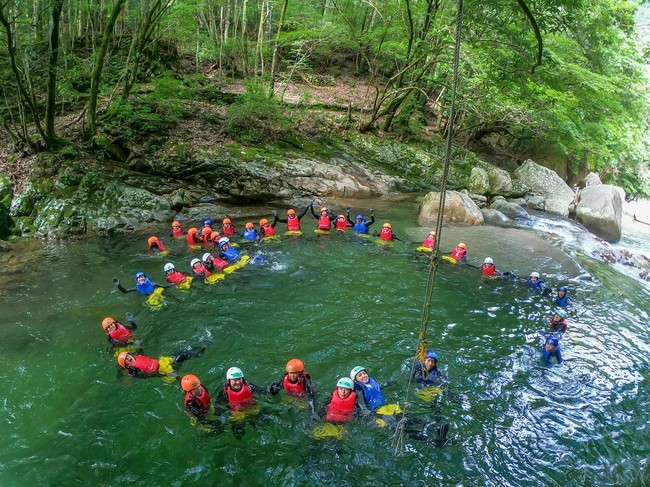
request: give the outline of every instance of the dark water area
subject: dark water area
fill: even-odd
[[[194,427],[183,410],[181,389],[160,379],[134,379],[119,371],[100,324],[105,315],[122,319],[128,310],[136,314],[137,334],[147,356],[168,355],[198,343],[210,343],[204,354],[183,364],[179,372],[197,374],[215,397],[230,366],[241,367],[249,381],[263,386],[281,378],[288,358],[301,357],[318,387],[317,402],[321,404],[352,367],[363,364],[379,382],[396,381],[384,391],[389,402],[403,404],[420,325],[428,261],[415,255],[416,244],[395,243],[387,247],[348,235],[315,236],[315,219],[304,217],[305,235],[248,248],[258,259],[214,286],[196,285],[187,292],[171,289],[161,310],[145,306],[140,295],[118,293],[110,282],[115,275],[131,288],[135,271],[145,270],[155,282],[164,282],[163,264],[170,261],[187,273],[190,260],[204,251],[188,251],[184,242],[165,238],[167,226],[157,229],[171,251],[166,258],[146,253],[146,237],[41,243],[28,270],[6,275],[0,293],[3,339],[0,343],[0,437],[0,485],[220,485],[487,485],[491,486],[642,485],[649,484],[650,339],[648,329],[648,287],[614,268],[568,249],[555,237],[531,229],[446,228],[441,247],[447,251],[461,239],[468,244],[470,263],[478,265],[489,254],[499,268],[524,276],[536,269],[551,285],[567,284],[577,305],[570,311],[569,332],[562,339],[563,365],[545,366],[540,351],[554,302],[528,290],[523,280],[482,280],[474,267],[441,264],[433,298],[429,336],[430,348],[437,351],[449,384],[433,402],[424,402],[410,392],[408,414],[422,422],[450,423],[449,443],[443,447],[406,436],[403,456],[394,456],[392,431],[361,421],[350,424],[341,440],[316,440],[311,434],[315,426],[306,403],[281,395],[258,398],[263,410],[240,440],[229,429],[213,435]],[[392,222],[396,234],[410,242],[420,242],[427,230],[415,226],[413,204],[397,204],[378,210],[377,229],[385,219]]]

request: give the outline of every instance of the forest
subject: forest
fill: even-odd
[[[336,130],[353,130],[409,140],[441,139],[452,129],[454,143],[497,160],[517,164],[534,155],[574,182],[591,170],[598,172],[603,180],[623,186],[630,195],[648,196],[648,111],[646,65],[648,53],[641,47],[635,22],[640,3],[615,0],[457,0],[0,0],[0,112],[3,153],[9,167],[26,153],[93,154],[119,159],[129,158],[129,147],[143,146],[152,134],[159,135],[197,112],[188,102],[197,101],[225,107],[224,117],[214,119],[215,133],[257,145],[271,142],[304,122],[296,107],[283,100],[283,89],[289,81],[311,85],[361,82],[370,86],[363,104],[352,100],[328,108],[340,111]],[[453,84],[452,60],[457,33],[461,42],[459,83]],[[454,121],[449,120],[450,98],[456,88],[459,108]],[[246,92],[233,97],[223,88],[237,82],[246,86]],[[308,92],[297,105],[310,107]]]

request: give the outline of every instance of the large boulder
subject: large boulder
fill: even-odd
[[[513,218],[526,218],[529,216],[526,210],[519,205],[518,204],[506,201],[504,197],[495,197],[490,204],[490,208],[502,213],[507,216]]]
[[[474,194],[483,195],[487,194],[490,190],[490,184],[488,172],[484,169],[480,167],[476,166],[472,168],[469,178],[467,182],[467,187],[470,192]]]
[[[485,208],[480,210],[483,215],[485,224],[499,226],[509,226],[513,225],[513,221],[501,212],[497,210],[490,208],[491,209]]]
[[[616,242],[620,240],[622,228],[622,209],[623,203],[617,188],[611,185],[599,185],[595,186],[586,186],[580,193],[580,198],[576,208],[576,215],[579,221],[591,232],[609,242]]]
[[[528,158],[520,167],[515,170],[515,174],[517,178],[534,192],[545,198],[545,207],[547,212],[554,213],[564,216],[568,216],[569,212],[569,206],[574,199],[574,193],[568,185],[553,171],[537,164]]]
[[[603,185],[598,174],[593,172],[590,172],[582,181],[582,187]]]
[[[443,217],[443,221],[447,223],[456,223],[472,225],[481,225],[485,222],[481,211],[469,196],[455,191],[447,191],[445,201],[445,205]],[[436,223],[438,215],[440,192],[430,192],[423,199],[418,217],[418,224],[422,226],[430,226]]]
[[[500,168],[492,167],[488,173],[489,177],[490,189],[491,194],[496,195],[501,195],[505,196],[510,194],[512,191],[512,180],[510,174],[506,171]]]

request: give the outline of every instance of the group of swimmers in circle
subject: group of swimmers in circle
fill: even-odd
[[[206,345],[195,346],[171,356],[152,358],[143,355],[133,332],[137,327],[133,314],[127,313],[126,324],[107,316],[102,322],[108,341],[114,348],[118,363],[130,376],[139,378],[160,377],[169,382],[179,382],[185,394],[184,408],[197,425],[214,432],[222,431],[228,416],[234,434],[239,437],[244,433],[242,420],[260,413],[256,396],[263,394],[277,395],[282,390],[288,395],[305,398],[313,417],[321,422],[312,435],[317,438],[341,438],[341,425],[352,421],[355,417],[370,418],[379,426],[395,425],[402,417],[401,408],[396,404],[389,404],[382,391],[382,386],[370,375],[364,366],[355,366],[348,376],[339,378],[335,388],[317,413],[315,406],[315,386],[302,361],[296,358],[287,361],[283,378],[263,388],[247,381],[241,368],[232,367],[227,370],[224,382],[214,401],[199,377],[193,374],[178,375],[177,369],[189,358],[201,356]],[[135,291],[148,298],[147,305],[160,308],[164,301],[163,290],[171,285],[188,290],[194,279],[201,279],[207,284],[214,283],[247,264],[249,256],[239,251],[234,239],[237,235],[232,218],[225,217],[220,231],[214,229],[212,219],[206,219],[201,229],[192,226],[185,234],[178,220],[171,222],[171,237],[185,238],[189,247],[194,250],[215,246],[219,253],[217,258],[207,251],[189,263],[194,276],[180,272],[171,261],[162,266],[168,285],[154,284],[144,272],[135,273],[135,289],[125,289],[118,278],[113,279],[114,285],[123,293]],[[350,227],[359,236],[369,235],[370,226],[376,221],[371,208],[369,221],[360,213],[351,221],[349,207],[344,214],[337,215],[324,206],[317,215],[310,204],[300,215],[293,209],[287,209],[285,220],[273,212],[273,223],[265,218],[260,220],[258,230],[252,222],[246,222],[241,238],[244,242],[276,237],[275,227],[278,222],[287,223],[286,235],[300,235],[302,231],[300,221],[309,209],[318,222],[317,232],[344,231]],[[559,340],[568,327],[566,309],[572,302],[566,287],[561,285],[555,298],[557,308],[550,320],[551,329],[542,348],[542,356],[549,365],[554,358],[558,364],[562,362]],[[441,392],[442,376],[437,366],[439,357],[429,349],[411,371],[410,381],[418,387],[418,394],[423,400],[431,401]],[[407,429],[412,436],[440,444],[445,444],[449,426],[445,423],[436,426],[432,436],[428,433],[429,425],[406,419]],[[452,263],[467,263],[467,245],[462,242],[442,258]],[[487,257],[480,268],[482,275],[489,278],[502,276],[517,277],[511,272],[500,272],[495,268],[493,260]],[[526,284],[532,289],[551,295],[552,289],[541,280],[538,272],[532,272]],[[431,230],[416,251],[430,254],[435,245],[436,232]],[[149,252],[167,255],[167,248],[155,235],[148,239]],[[375,235],[383,241],[398,240],[387,221]]]

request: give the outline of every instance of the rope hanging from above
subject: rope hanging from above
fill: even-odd
[[[459,81],[459,70],[462,26],[463,18],[463,0],[457,0],[456,32],[454,50],[451,102],[443,163],[443,171],[440,189],[440,195],[436,225],[436,237],[428,268],[428,275],[422,312],[421,326],[418,337],[418,348],[412,363],[411,371],[418,361],[423,362],[426,355],[428,343],[427,334],[430,318],[431,304],[436,277],[438,269],[441,236],[447,186],[449,173],[453,138],[454,133],[453,129],[456,116],[456,99]],[[402,417],[398,424],[393,441],[393,447],[396,455],[400,455],[403,451],[404,443],[403,435],[406,412],[409,402],[409,395],[413,384],[411,377],[409,377]]]

